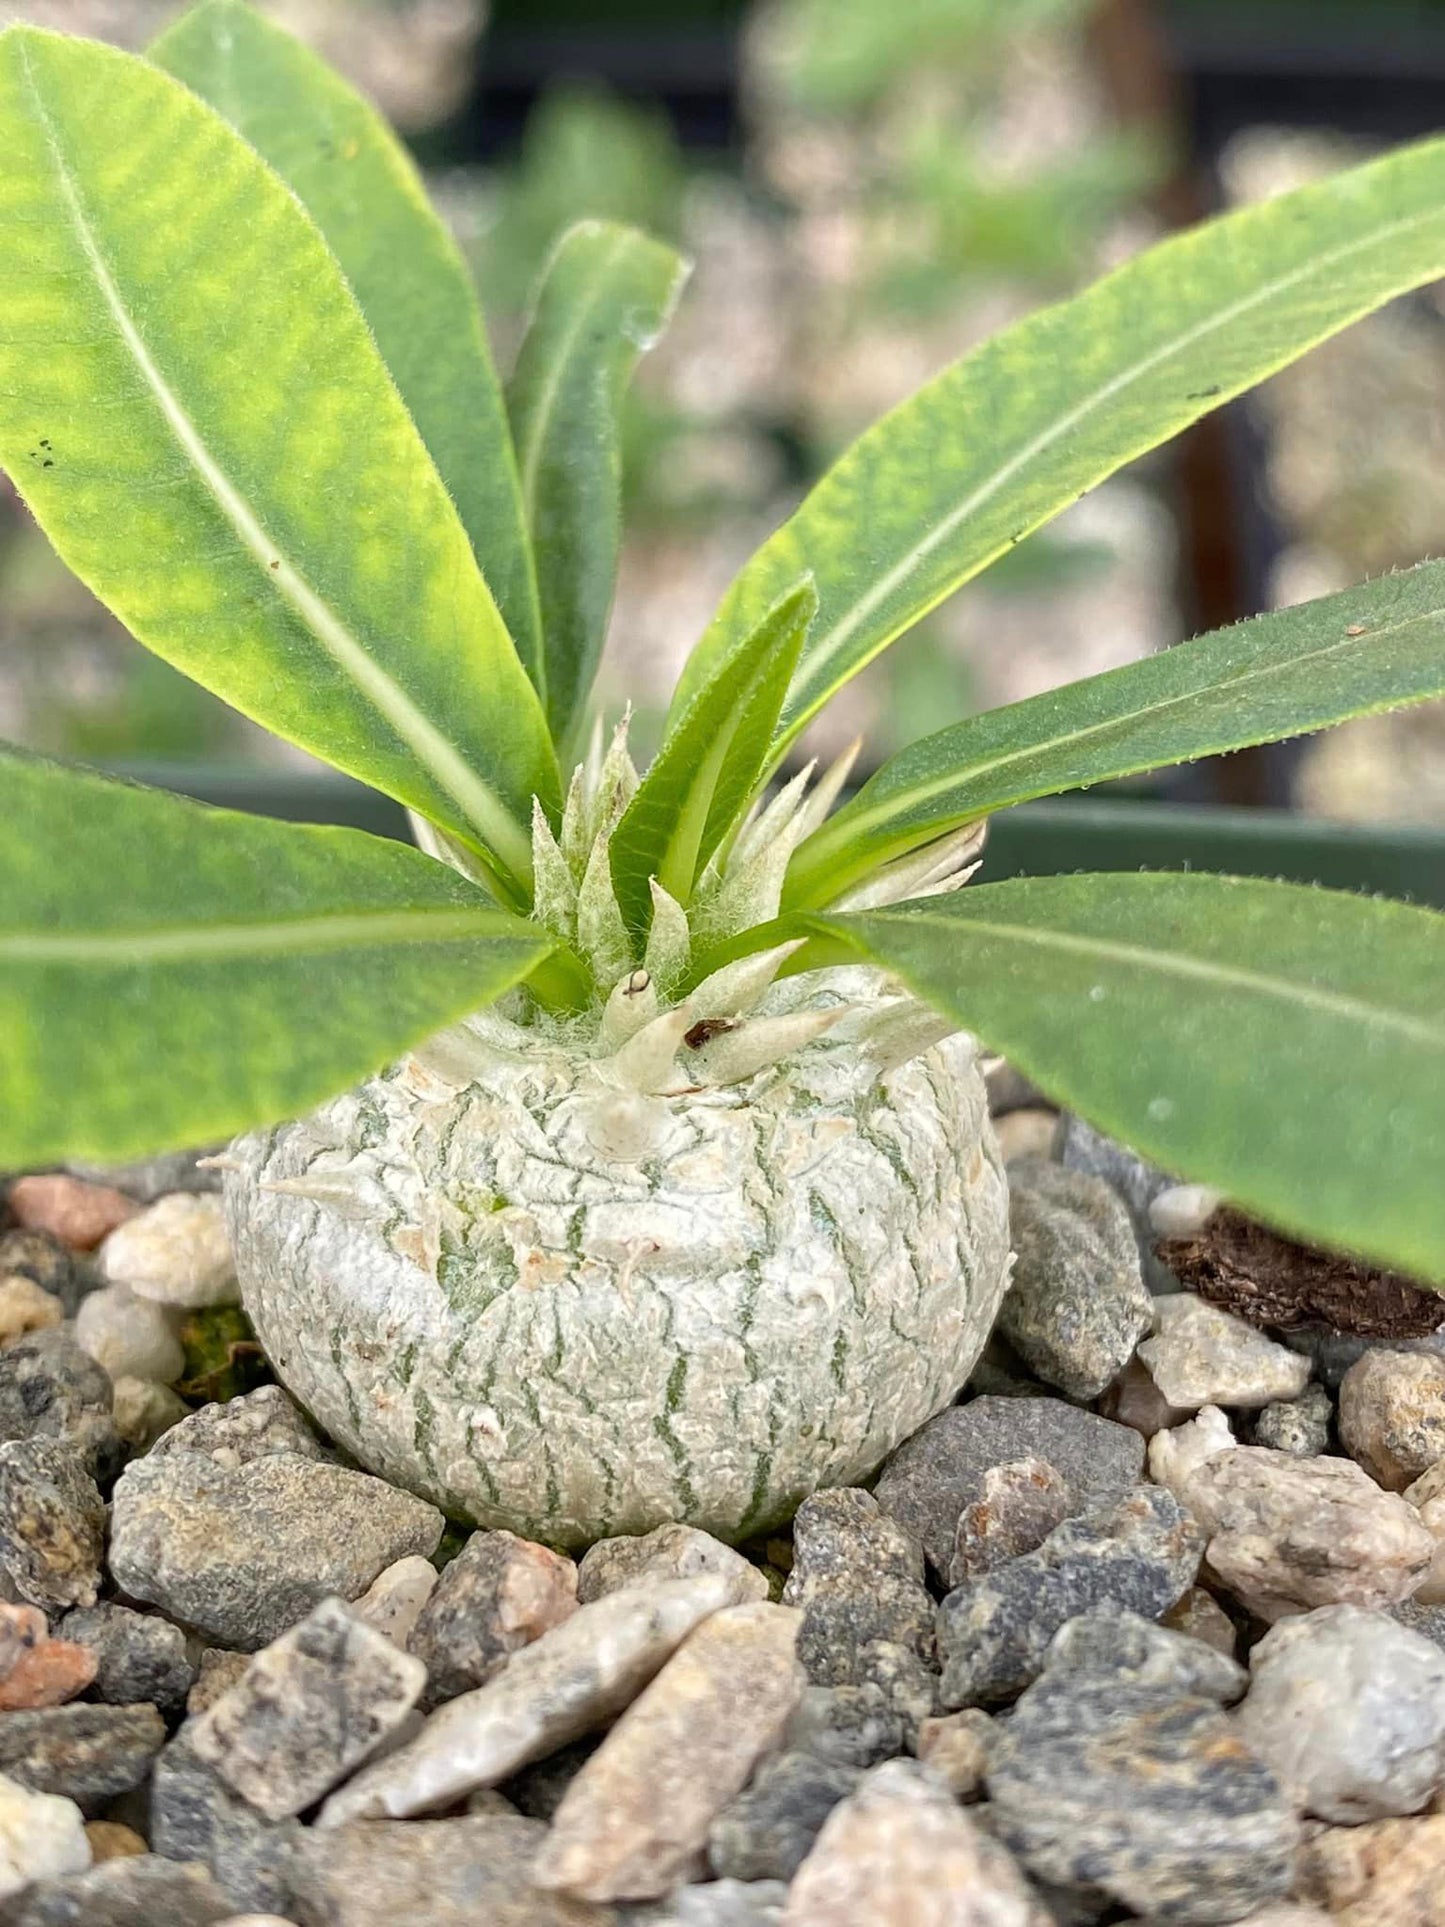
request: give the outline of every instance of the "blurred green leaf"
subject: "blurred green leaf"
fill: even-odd
[[[817,582],[821,606],[780,724],[776,757],[838,688],[938,602],[1104,477],[1400,292],[1445,273],[1445,140],[1419,145],[1170,239],[1131,261],[1084,293],[1008,328],[949,369],[861,436],[738,576],[684,672],[674,704],[679,711],[766,609],[807,571]]]
[[[665,326],[686,279],[687,265],[673,250],[632,229],[609,223],[585,222],[566,233],[547,268],[508,393],[525,509],[536,561],[545,645],[541,687],[554,739],[560,746],[571,738],[595,675],[612,603],[620,541],[621,440],[620,413],[623,393],[641,354],[651,347]]]
[[[1172,1173],[1217,1186],[1229,1199],[1298,1237],[1356,1252],[1424,1279],[1445,1280],[1445,916],[1402,904],[1305,887],[1204,875],[1118,874],[1017,879],[864,914],[803,918],[801,923],[844,939],[1017,1066],[1047,1092]]]
[[[7,828],[0,850],[0,1166],[13,1169],[66,1157],[118,1160],[174,1146],[208,1143],[306,1109],[376,1070],[431,1033],[491,1001],[542,963],[553,946],[537,927],[493,908],[456,873],[403,845],[344,829],[286,824],[202,806],[12,752],[0,752],[0,810]]]
[[[1255,618],[1175,646],[1145,659],[972,718],[917,741],[894,757],[796,853],[785,893],[786,906],[829,902],[871,869],[957,826],[1019,802],[1334,725],[1349,718],[1445,694],[1445,561],[1386,576],[1339,594]]]
[[[0,37],[0,457],[63,558],[147,645],[258,721],[387,792],[527,877],[532,794],[555,806],[560,785],[543,716],[439,476],[398,396],[336,261],[290,191],[223,120],[176,81],[145,62],[92,43],[15,27]]]
[[[303,44],[240,0],[203,0],[156,41],[148,57],[191,87],[241,133],[299,196],[340,263],[403,399],[461,516],[484,576],[529,672],[541,659],[537,596],[504,400],[467,267],[453,239],[431,206],[415,166],[380,114]]]

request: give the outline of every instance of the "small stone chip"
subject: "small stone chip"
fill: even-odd
[[[535,1877],[540,1886],[592,1901],[659,1897],[678,1884],[706,1844],[710,1827],[724,1806],[742,1789],[759,1758],[776,1745],[804,1683],[794,1657],[801,1615],[785,1606],[756,1602],[717,1612],[689,1636],[581,1769],[566,1792],[536,1864]]]
[[[357,1618],[339,1599],[321,1601],[297,1626],[254,1657],[241,1679],[196,1721],[190,1737],[197,1757],[214,1767],[233,1790],[273,1821],[295,1815],[316,1802],[396,1731],[421,1695],[427,1674],[421,1661],[401,1653],[388,1639]]]
[[[578,1570],[570,1559],[507,1531],[475,1532],[441,1574],[417,1617],[408,1648],[424,1665],[428,1678],[428,1700],[434,1704],[481,1686],[505,1665],[511,1656],[577,1610]]]

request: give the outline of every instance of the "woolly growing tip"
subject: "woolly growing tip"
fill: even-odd
[[[686,974],[691,952],[691,932],[687,912],[654,877],[650,882],[653,914],[645,948],[644,965],[664,998],[672,995]]]
[[[578,893],[576,880],[555,838],[539,800],[534,798],[532,828],[534,883],[533,916],[544,928],[564,942],[570,942],[575,937]]]
[[[695,1086],[724,1085],[741,1082],[795,1054],[837,1024],[849,1007],[842,1005],[831,1008],[744,1020],[706,1039],[684,1056],[681,1067]]]
[[[702,981],[691,994],[690,1002],[700,1019],[742,1017],[757,1004],[774,981],[783,963],[803,945],[806,939],[796,939],[725,965]]]
[[[987,820],[965,825],[917,851],[895,860],[837,898],[832,907],[843,911],[876,908],[908,899],[947,893],[964,885],[980,866],[977,860],[987,836]]]
[[[645,968],[630,972],[616,984],[607,1001],[601,1022],[601,1040],[605,1049],[617,1050],[660,1013],[660,1001],[655,983]]]
[[[697,1020],[690,1001],[685,1001],[647,1023],[612,1055],[598,1063],[598,1075],[607,1083],[648,1095],[663,1095],[687,1080],[679,1080],[675,1070],[675,1060],[687,1032]]]

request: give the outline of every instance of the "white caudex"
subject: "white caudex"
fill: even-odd
[[[637,783],[622,730],[577,773],[556,838],[539,811],[534,833],[537,918],[586,957],[601,988],[589,1014],[559,1019],[517,995],[433,1039],[384,1074],[299,1121],[240,1139],[225,1159],[227,1204],[247,1306],[277,1371],[334,1437],[386,1476],[426,1494],[454,1515],[571,1545],[680,1519],[736,1539],[779,1521],[814,1487],[858,1479],[958,1391],[988,1333],[1008,1275],[1007,1194],[974,1043],[873,969],[850,965],[790,972],[796,940],[728,962],[678,998],[689,956],[774,916],[789,855],[837,795],[847,764],[780,789],[709,867],[686,912],[658,884],[644,959],[635,962],[610,876],[609,837]],[[868,903],[947,890],[967,880],[981,837],[970,831],[869,881]]]

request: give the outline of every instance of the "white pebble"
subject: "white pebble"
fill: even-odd
[[[228,1917],[220,1923],[218,1927],[295,1927],[295,1923],[284,1917],[271,1914],[247,1914]]]
[[[17,1274],[0,1278],[0,1346],[30,1332],[58,1327],[64,1320],[64,1308],[60,1300],[24,1275]]]
[[[1445,1654],[1431,1641],[1393,1620],[1386,1612],[1338,1605],[1284,1618],[1255,1646],[1251,1655],[1252,1685],[1235,1718],[1239,1731],[1308,1813],[1342,1825],[1417,1812],[1424,1807],[1445,1773]]]
[[[1212,1306],[1187,1291],[1155,1298],[1159,1332],[1139,1345],[1138,1352],[1165,1398],[1180,1409],[1197,1410],[1205,1405],[1257,1408],[1274,1401],[1294,1398],[1303,1392],[1312,1371],[1309,1359],[1268,1338],[1241,1319]]]
[[[76,1342],[116,1380],[129,1377],[149,1380],[168,1385],[180,1377],[184,1368],[184,1352],[162,1307],[136,1295],[126,1284],[114,1284],[90,1294],[82,1301],[75,1323]]]
[[[80,1809],[69,1799],[31,1791],[6,1776],[0,1776],[0,1901],[8,1898],[33,1882],[54,1879],[87,1870],[93,1856]]]
[[[399,1560],[385,1569],[362,1596],[351,1604],[352,1613],[405,1652],[420,1615],[438,1581],[439,1573],[429,1560],[415,1554]]]
[[[1149,1474],[1154,1482],[1169,1489],[1181,1503],[1186,1503],[1186,1488],[1194,1473],[1210,1458],[1235,1448],[1238,1443],[1223,1412],[1207,1404],[1191,1420],[1175,1428],[1158,1432],[1150,1441],[1148,1452]]]
[[[1199,1232],[1223,1201],[1221,1193],[1212,1187],[1192,1183],[1172,1186],[1158,1193],[1149,1204],[1148,1211],[1151,1228],[1160,1237],[1187,1237]]]
[[[146,1453],[163,1434],[189,1414],[190,1408],[169,1385],[132,1376],[122,1376],[114,1381],[113,1418],[122,1440],[134,1455]]]
[[[170,1306],[192,1309],[235,1303],[239,1295],[233,1257],[221,1198],[213,1193],[174,1193],[164,1196],[111,1233],[100,1250],[102,1271],[109,1280],[130,1286],[139,1296]]]

